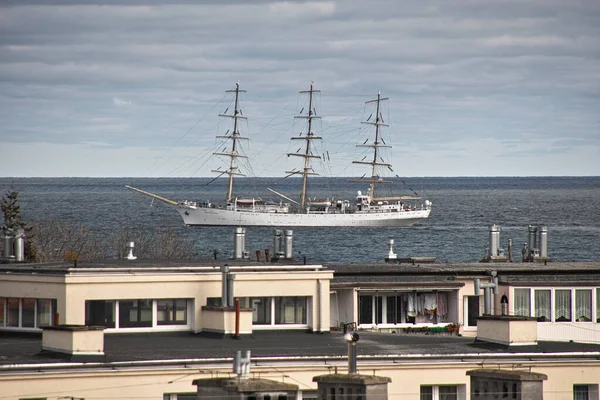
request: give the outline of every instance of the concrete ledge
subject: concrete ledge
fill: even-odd
[[[514,381],[542,381],[548,379],[547,375],[543,374],[526,371],[512,370],[503,370],[481,369],[476,370],[471,370],[466,373],[469,376],[487,379],[505,380]]]
[[[372,375],[348,374],[326,374],[326,375],[313,376],[313,382],[321,383],[342,384],[346,384],[365,385],[363,386],[372,385],[378,385],[390,383],[392,378]]]
[[[485,315],[477,318],[477,340],[495,343],[509,346],[528,345],[533,345],[537,344],[537,320],[531,317],[511,316],[493,316]]]
[[[91,355],[95,356],[100,355],[104,355],[104,327],[94,326],[70,325],[61,325],[44,328],[42,332],[42,351],[47,351],[72,355]]]

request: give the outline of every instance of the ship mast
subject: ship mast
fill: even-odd
[[[308,175],[319,175],[313,171],[311,167],[310,159],[315,158],[319,159],[322,157],[312,154],[311,147],[312,147],[311,142],[314,140],[321,140],[322,138],[314,135],[312,131],[312,119],[320,119],[320,117],[316,115],[316,111],[313,106],[313,93],[320,93],[320,90],[313,89],[313,82],[311,82],[309,90],[301,91],[298,93],[308,93],[309,97],[308,114],[296,116],[295,118],[300,118],[307,119],[307,134],[304,136],[292,137],[291,140],[301,140],[305,141],[305,149],[304,153],[288,153],[287,156],[296,156],[304,158],[304,167],[302,171],[287,171],[285,172],[291,175],[303,175],[303,179],[301,199],[301,209],[304,209],[307,198],[307,179]]]
[[[226,90],[226,93],[235,93],[235,102],[233,114],[226,114],[227,110],[223,114],[219,114],[219,116],[224,117],[233,118],[233,130],[230,135],[218,136],[215,138],[231,140],[231,150],[227,151],[212,153],[215,155],[225,156],[230,158],[229,163],[229,167],[226,171],[220,170],[212,170],[212,172],[216,172],[222,174],[227,174],[229,177],[227,197],[227,201],[231,201],[232,199],[233,180],[234,176],[244,176],[244,174],[239,172],[239,168],[236,164],[236,158],[248,158],[238,152],[238,141],[243,140],[248,140],[247,138],[240,135],[238,127],[238,119],[247,119],[241,114],[241,110],[239,107],[239,94],[247,92],[244,90],[239,90],[239,82],[237,82],[234,90]]]
[[[373,149],[373,157],[372,161],[353,161],[354,164],[360,164],[371,165],[371,179],[362,180],[364,179],[356,180],[352,180],[355,182],[366,182],[370,183],[370,194],[371,200],[375,200],[375,187],[376,183],[389,183],[392,181],[384,181],[376,174],[376,168],[380,166],[391,168],[391,164],[385,162],[379,157],[379,148],[390,148],[380,137],[380,127],[389,125],[385,124],[381,115],[380,106],[381,102],[390,99],[388,98],[382,98],[379,91],[376,99],[368,101],[365,104],[376,103],[376,116],[374,122],[365,121],[361,124],[375,125],[375,138],[374,142],[370,143],[365,142],[363,145],[357,145],[357,147],[368,147]]]

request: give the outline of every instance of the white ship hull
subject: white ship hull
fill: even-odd
[[[431,209],[420,209],[408,211],[388,212],[316,213],[267,213],[248,210],[232,210],[217,208],[197,207],[178,203],[175,207],[182,217],[186,226],[261,226],[284,227],[408,227],[419,221],[429,217]]]

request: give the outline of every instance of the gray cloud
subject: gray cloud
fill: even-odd
[[[188,147],[186,157],[209,152],[217,132],[226,132],[228,122],[215,117],[230,105],[223,92],[239,80],[248,91],[243,100],[244,111],[250,118],[246,132],[253,140],[253,150],[271,145],[259,162],[267,166],[278,157],[276,151],[286,151],[290,134],[301,129],[292,119],[305,102],[297,93],[313,79],[323,92],[318,101],[325,118],[320,125],[331,153],[347,161],[357,154],[350,140],[363,138],[359,123],[365,112],[362,103],[380,90],[391,99],[386,109],[393,125],[386,137],[397,146],[392,156],[414,157],[406,149],[421,157],[429,175],[468,175],[466,164],[438,163],[439,157],[476,160],[491,139],[496,147],[488,156],[500,160],[527,153],[518,169],[542,159],[538,149],[564,155],[554,167],[561,176],[573,172],[572,163],[589,166],[586,174],[600,174],[600,166],[592,159],[600,156],[600,3],[592,0],[569,1],[543,0],[482,2],[469,0],[457,2],[361,1],[277,2],[209,1],[195,2],[125,1],[81,2],[65,1],[0,2],[0,64],[0,169],[4,175],[20,174],[13,168],[11,145],[63,144],[67,154],[71,145],[87,149],[135,148],[136,159],[122,162],[129,167],[120,174],[144,174],[149,160],[170,146]],[[53,174],[41,157],[32,171],[36,174]],[[209,175],[210,165],[197,170],[199,175]],[[505,175],[505,169],[489,170],[486,174]]]

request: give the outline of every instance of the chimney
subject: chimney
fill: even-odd
[[[391,380],[389,377],[384,377],[372,375],[359,375],[356,369],[356,343],[359,338],[357,332],[350,332],[344,335],[344,339],[348,342],[349,359],[348,360],[348,374],[339,374],[337,373],[317,376],[313,377],[313,382],[317,382],[319,393],[336,393],[336,398],[343,399],[350,399],[359,398],[365,400],[388,400],[388,385]],[[321,397],[324,399],[331,397]]]

